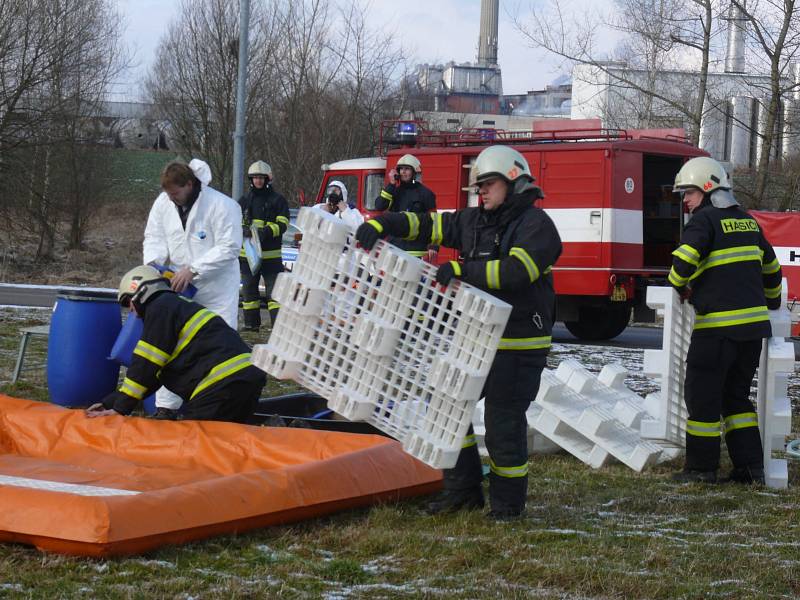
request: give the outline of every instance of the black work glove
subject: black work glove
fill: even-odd
[[[243,238],[248,238],[252,237],[252,231],[250,227],[244,226],[242,228]]]
[[[685,286],[677,290],[682,304],[688,301],[690,304],[691,302],[692,292],[692,288],[688,287],[689,286]]]
[[[359,226],[356,232],[356,239],[365,250],[370,251],[379,239],[384,236],[384,229],[382,224],[376,219],[372,219]]]
[[[460,264],[456,261],[449,261],[439,266],[435,278],[437,282],[446,287],[453,278],[459,278],[462,273]]]

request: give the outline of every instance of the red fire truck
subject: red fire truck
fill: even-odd
[[[420,122],[393,122],[386,127],[394,134],[382,157],[347,160],[323,166],[325,173],[317,199],[320,203],[328,182],[337,179],[346,184],[350,197],[367,217],[374,213],[375,201],[387,179],[387,173],[404,153],[413,153],[422,163],[422,180],[436,195],[438,211],[450,211],[478,204],[477,194],[468,184],[470,167],[481,150],[489,144],[510,144],[524,155],[546,198],[538,203],[554,220],[562,239],[564,251],[553,271],[557,298],[557,316],[574,336],[588,341],[615,338],[629,324],[632,308],[636,322],[654,321],[654,312],[644,304],[647,285],[665,285],[671,262],[671,252],[679,243],[683,213],[679,198],[671,191],[675,175],[685,161],[707,153],[686,143],[682,130],[653,130],[631,131],[592,129],[535,130],[528,132],[492,130],[466,130],[455,133],[427,131]],[[457,258],[451,249],[440,252],[440,261]]]

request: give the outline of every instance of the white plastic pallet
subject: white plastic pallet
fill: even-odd
[[[773,337],[765,341],[760,359],[756,402],[764,457],[765,480],[768,487],[783,489],[788,488],[788,465],[786,459],[772,458],[772,452],[785,450],[786,438],[791,432],[791,405],[788,395],[788,378],[795,368],[795,356],[793,343],[786,341],[791,331],[791,313],[787,307],[788,282],[784,278],[782,288],[782,297],[781,308],[776,311],[769,311]]]
[[[341,221],[321,212],[301,208],[297,223],[304,233],[302,247],[292,273],[280,273],[271,295],[282,305],[267,344],[254,347],[253,362],[268,373],[280,379],[290,378],[327,399],[329,408],[349,419],[366,421],[402,442],[405,450],[428,465],[441,469],[454,466],[510,312],[510,305],[461,281],[443,288],[434,284],[436,268],[381,240],[369,254],[356,247],[349,230]]]
[[[641,437],[656,440],[678,448],[685,448],[685,428],[688,415],[683,398],[683,385],[685,377],[685,359],[689,346],[694,323],[694,311],[690,304],[682,304],[678,295],[672,287],[650,286],[647,290],[646,302],[648,306],[656,310],[664,318],[662,350],[644,350],[643,374],[660,379],[660,391],[647,395],[644,406],[650,417],[641,421]]]
[[[527,435],[527,443],[528,455],[532,455],[553,454],[562,451],[561,447],[546,436],[542,434],[537,434],[533,424],[538,414],[533,402],[526,413],[526,418],[528,426]],[[479,448],[479,451],[482,456],[489,456],[485,446],[485,429],[484,416],[485,402],[482,397],[476,405],[472,421],[473,428]]]
[[[544,413],[549,413],[574,429],[592,443],[624,464],[637,471],[658,461],[662,450],[659,446],[640,437],[638,429],[624,425],[613,415],[613,409],[616,403],[613,398],[613,392],[575,361],[567,360],[560,363],[554,374],[555,382],[550,378],[543,382],[536,403],[543,411],[537,423],[542,422]]]

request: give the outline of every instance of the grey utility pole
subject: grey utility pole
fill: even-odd
[[[237,202],[242,194],[242,187],[244,175],[246,104],[246,89],[248,58],[249,8],[249,0],[240,0],[240,22],[238,54],[238,72],[236,102],[236,122],[234,136],[232,190],[232,197]]]

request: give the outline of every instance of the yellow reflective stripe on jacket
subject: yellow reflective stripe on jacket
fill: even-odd
[[[260,307],[260,301],[258,300],[255,300],[251,301],[245,301],[241,304],[244,310],[248,310],[259,309]]]
[[[508,478],[515,478],[527,476],[529,467],[528,463],[521,465],[509,467],[498,467],[490,458],[490,470],[495,474],[501,477]]]
[[[691,279],[698,277],[701,273],[710,268],[739,262],[752,261],[761,262],[762,256],[762,252],[758,246],[739,246],[741,247],[728,248],[711,252],[700,264]]]
[[[251,364],[250,357],[251,353],[243,353],[225,361],[212,368],[206,377],[200,381],[190,396],[190,401],[198,394],[210,386],[231,375],[247,367]]]
[[[700,437],[721,437],[720,426],[720,421],[712,422],[702,422],[690,420],[687,420],[686,433],[693,436]]]
[[[419,218],[415,213],[409,212],[405,212],[409,225],[409,233],[402,239],[411,240],[416,240],[419,234],[419,229],[420,225]]]
[[[272,310],[280,309],[280,305],[277,301],[269,300],[267,304],[267,308],[270,312]]]
[[[422,257],[427,255],[427,251],[422,251],[406,250],[407,253],[413,256],[418,257]]]
[[[491,260],[486,262],[486,273],[487,287],[490,289],[500,289],[500,260]]]
[[[391,203],[393,199],[393,197],[391,193],[384,189],[383,191],[382,189],[379,196],[387,200]]]
[[[477,445],[477,437],[473,434],[468,434],[464,439],[461,447],[462,449],[471,447]]]
[[[280,230],[279,225],[273,222],[267,222],[266,224],[270,229],[272,233],[273,237],[279,237],[280,235]]]
[[[178,342],[168,362],[174,360],[191,341],[200,329],[210,320],[216,316],[214,313],[206,309],[201,309],[190,318],[183,327],[180,332]]]
[[[531,283],[532,283],[538,279],[540,275],[540,271],[534,260],[532,258],[527,251],[519,247],[512,247],[508,254],[518,259],[523,265],[528,273]]]
[[[683,287],[688,283],[689,279],[688,277],[683,277],[678,274],[673,267],[670,271],[668,278],[669,283],[677,287]]]
[[[261,255],[261,259],[268,259],[281,258],[281,249],[275,249],[273,250],[262,250]]]
[[[726,433],[734,430],[752,427],[758,427],[758,416],[755,411],[726,416],[724,420],[724,425]]]
[[[731,326],[770,320],[766,305],[758,307],[747,308],[728,311],[722,311],[710,313],[703,315],[697,314],[696,316],[694,329],[705,329],[709,328]]]
[[[764,290],[766,298],[772,299],[780,297],[782,290],[782,284],[780,284],[773,288],[765,288]]]
[[[253,219],[252,221],[252,225],[255,225],[257,229],[262,229],[265,225],[265,221],[260,219]]]
[[[276,217],[276,221],[280,223],[282,223],[288,226],[289,224],[289,219],[286,217],[282,215]]]
[[[163,367],[169,359],[169,354],[158,348],[140,339],[134,350],[133,354],[140,356],[160,367]]]
[[[769,263],[762,266],[762,274],[773,274],[778,272],[781,267],[779,262],[777,258]]]
[[[431,237],[430,243],[433,245],[440,245],[443,240],[443,219],[441,214],[437,213],[431,213],[432,224]]]
[[[500,342],[498,346],[498,350],[530,350],[551,348],[552,342],[552,336],[540,336],[542,337],[518,338],[501,338]]]
[[[687,244],[683,244],[671,253],[672,255],[692,265],[697,266],[700,260],[700,256],[699,252]]]
[[[122,384],[119,389],[119,391],[137,400],[142,400],[147,389],[147,388],[129,378],[125,377]]]
[[[370,219],[372,220],[367,221],[367,223],[376,229],[379,233],[383,233],[384,229],[380,222],[374,219]]]

